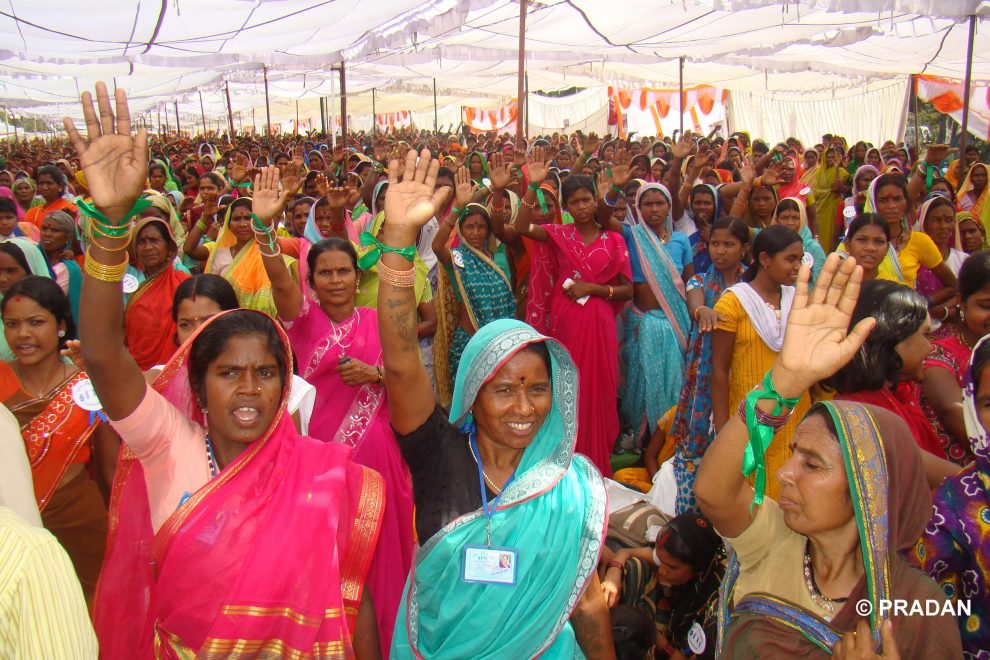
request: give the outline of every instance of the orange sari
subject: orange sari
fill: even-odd
[[[60,196],[57,200],[50,204],[33,207],[27,211],[24,216],[24,221],[32,224],[40,229],[44,218],[51,212],[63,210],[69,213],[75,218],[78,213],[78,208]]]
[[[177,348],[175,341],[176,327],[171,315],[173,299],[176,288],[185,280],[189,278],[189,274],[177,270],[170,263],[162,271],[141,283],[138,289],[130,296],[124,315],[126,344],[131,354],[141,369],[146,370],[166,362],[171,358]]]

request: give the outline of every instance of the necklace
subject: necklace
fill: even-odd
[[[218,464],[216,460],[212,441],[210,436],[208,433],[205,437],[206,452],[211,473],[211,479],[216,477],[219,471]]]
[[[65,364],[61,362],[58,363],[58,367],[57,374],[53,371],[51,375],[44,381],[42,387],[36,396],[33,391],[27,389],[27,382],[21,369],[19,361],[16,360],[12,363],[15,370],[16,375],[20,383],[23,390],[35,398],[43,398],[50,390],[53,379],[59,381],[64,377],[65,371]]]
[[[361,319],[360,313],[356,307],[353,314],[338,325],[327,315],[331,327],[330,340],[341,349],[347,349],[353,344]],[[342,343],[350,333],[351,339],[346,345]]]
[[[469,450],[471,453],[472,457],[478,466],[481,467],[484,480],[496,495],[501,494],[501,489],[490,478],[485,471],[483,465],[480,461],[469,441]]]
[[[846,602],[848,598],[830,598],[821,593],[816,584],[813,573],[808,544],[806,541],[803,560],[803,570],[807,589],[813,602],[831,615],[835,613],[835,604],[842,604]]]

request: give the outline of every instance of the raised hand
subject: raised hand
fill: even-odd
[[[147,132],[143,128],[138,130],[136,137],[131,137],[131,120],[125,92],[121,87],[116,90],[115,98],[117,115],[115,119],[106,85],[102,82],[97,82],[96,87],[99,119],[94,109],[92,97],[89,92],[84,92],[81,99],[87,130],[87,139],[83,139],[70,118],[64,117],[63,122],[74,149],[78,154],[94,204],[112,220],[122,218],[131,208],[143,191],[148,172],[149,153]]]
[[[772,166],[765,169],[761,177],[761,181],[764,186],[772,186],[780,183],[782,179],[781,170],[782,169],[781,164],[777,163]]]
[[[247,168],[243,165],[237,162],[235,162],[230,165],[229,171],[232,179],[235,183],[241,183],[247,179]]]
[[[337,210],[344,209],[347,205],[351,192],[347,187],[328,187],[323,196],[328,200],[328,207],[332,210]]]
[[[320,173],[315,178],[317,186],[317,190],[320,197],[326,197],[331,187],[330,183],[324,174]]]
[[[511,164],[505,163],[502,154],[495,153],[490,160],[489,167],[490,177],[493,189],[498,191],[503,190],[507,187],[512,177]]]
[[[333,163],[339,164],[343,162],[345,158],[346,154],[346,149],[341,146],[336,146],[333,151],[332,160]]]
[[[683,160],[693,153],[697,147],[694,137],[688,130],[678,140],[671,149],[672,154],[675,159]]]
[[[594,153],[596,149],[600,146],[601,142],[600,138],[596,134],[592,133],[583,139],[581,143],[582,147],[582,153],[589,156]]]
[[[547,155],[543,147],[536,147],[533,151],[530,157],[527,158],[527,167],[530,183],[534,183],[539,184],[546,178],[549,172],[550,165],[552,161],[546,159]]]
[[[627,184],[632,177],[632,171],[629,165],[631,158],[627,148],[621,148],[615,154],[614,160],[611,169],[611,176],[612,184],[622,188]]]
[[[259,173],[255,176],[252,203],[252,211],[263,224],[270,227],[272,219],[279,215],[282,211],[291,194],[289,190],[280,190],[279,181],[279,171],[277,167],[267,167],[261,169]]]
[[[598,200],[604,199],[609,190],[611,180],[604,168],[598,172],[596,180],[596,191]]]
[[[932,165],[936,165],[944,161],[951,154],[958,152],[958,148],[950,147],[949,145],[939,144],[933,144],[928,147],[924,158],[925,162]]]
[[[467,204],[471,203],[478,190],[478,186],[471,180],[470,175],[467,169],[462,166],[455,174],[455,205],[459,208],[463,210]]]
[[[748,159],[746,159],[741,166],[740,172],[741,180],[745,184],[751,187],[756,177],[756,169],[753,163]]]
[[[384,203],[386,227],[399,227],[416,231],[435,216],[449,193],[449,188],[445,186],[436,188],[436,180],[439,164],[436,159],[431,159],[431,153],[424,149],[417,158],[416,150],[408,150],[404,162],[393,160],[389,163],[388,174],[389,183]]]

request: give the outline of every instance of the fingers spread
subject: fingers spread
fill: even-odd
[[[110,135],[114,133],[114,116],[107,87],[103,82],[96,83],[97,100],[100,116],[100,122],[103,135]]]
[[[63,117],[63,124],[65,128],[73,147],[76,152],[81,154],[85,149],[86,145],[85,141],[78,131],[72,119],[68,117]]]
[[[115,90],[115,94],[117,121],[117,130],[119,135],[129,136],[131,132],[131,120],[125,91],[122,87]]]
[[[88,91],[82,93],[81,102],[87,129],[87,136],[90,141],[94,140],[102,135],[102,131],[100,125],[99,120],[94,108],[92,95]]]

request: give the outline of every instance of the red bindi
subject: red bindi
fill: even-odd
[[[21,301],[21,296],[18,295],[14,297],[13,301],[16,303],[22,302]]]

